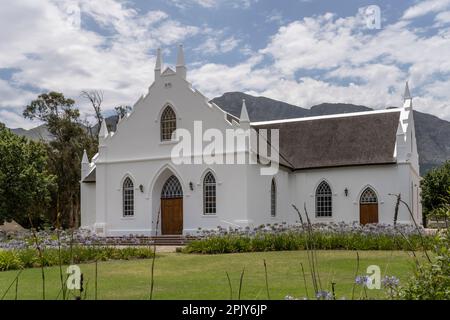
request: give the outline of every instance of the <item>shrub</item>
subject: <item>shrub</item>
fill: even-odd
[[[193,241],[186,246],[183,252],[188,253],[200,253],[209,254],[292,250],[301,250],[314,247],[314,249],[333,250],[339,249],[348,250],[413,250],[422,249],[422,242],[418,231],[411,226],[407,225],[397,226],[398,230],[392,226],[382,224],[361,226],[354,224],[350,225],[342,223],[330,223],[313,225],[310,237],[305,226],[300,225],[288,226],[284,225],[272,226],[261,226],[252,231],[236,229],[232,230],[219,229],[215,231],[204,231],[201,239]],[[425,248],[430,249],[433,244],[433,236],[424,236]]]
[[[81,246],[77,245],[72,248],[61,248],[61,264],[65,265],[73,263],[77,264],[85,262],[92,262],[96,260],[104,261],[109,260],[118,260],[141,259],[153,257],[152,251],[147,247],[127,247],[123,248],[100,246]],[[43,255],[41,260],[36,250],[29,248],[23,249],[0,250],[0,271],[12,270],[16,269],[38,267],[41,263],[45,266],[50,266],[59,265],[60,259],[58,249],[52,248],[43,250]]]
[[[431,263],[423,264],[418,266],[414,276],[401,293],[402,297],[409,300],[450,300],[450,235],[448,228],[440,235],[438,235],[437,243],[433,250],[436,256]]]

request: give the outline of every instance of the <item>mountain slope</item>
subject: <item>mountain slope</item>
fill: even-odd
[[[215,103],[225,111],[239,117],[242,104],[242,99],[245,98],[251,121],[260,121],[275,120],[285,118],[291,118],[323,115],[356,112],[369,111],[374,109],[363,106],[350,104],[332,103],[325,103],[311,107],[311,109],[305,109],[271,99],[260,97],[255,97],[237,92],[230,92],[212,100]],[[414,111],[417,144],[419,156],[421,175],[425,174],[429,169],[442,165],[446,160],[450,160],[450,122],[438,118],[432,115],[416,111]],[[281,104],[283,111],[277,110]]]

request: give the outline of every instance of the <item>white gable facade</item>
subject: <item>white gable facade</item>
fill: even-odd
[[[201,161],[207,143],[194,147],[190,158],[200,160],[182,164],[174,157],[173,150],[181,141],[172,133],[175,128],[202,135],[207,129],[216,129],[226,135],[226,130],[257,128],[274,125],[281,127],[290,125],[298,128],[308,121],[335,121],[341,117],[357,119],[362,113],[268,122],[251,123],[244,104],[240,119],[233,117],[192,87],[186,78],[187,74],[182,47],[180,45],[176,69],[163,68],[159,49],[155,70],[155,79],[148,92],[135,103],[131,113],[119,121],[115,132],[108,132],[104,121],[99,134],[99,152],[89,161],[85,154],[81,166],[81,226],[103,236],[173,234],[194,234],[200,229],[214,229],[218,227],[253,227],[269,223],[295,223],[299,219],[291,204],[307,210],[312,222],[333,222],[392,223],[396,199],[392,194],[401,194],[401,198],[410,206],[413,217],[418,223],[422,222],[419,185],[420,179],[411,97],[406,93],[403,108],[371,112],[370,114],[398,114],[398,123],[394,133],[392,160],[387,163],[357,163],[302,167],[288,164],[302,156],[292,154],[286,163],[279,160],[277,173],[270,175],[261,174],[262,163],[226,164]],[[225,148],[227,154],[245,154],[250,158],[257,159],[256,151],[246,145],[243,149]],[[400,206],[398,223],[412,223],[411,215],[405,206]],[[194,124],[200,122],[203,130],[200,134]]]

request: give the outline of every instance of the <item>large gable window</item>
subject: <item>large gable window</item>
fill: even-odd
[[[128,176],[124,181],[123,184],[123,216],[125,217],[129,217],[134,216],[134,185],[132,181]]]
[[[176,115],[173,109],[169,106],[167,106],[162,113],[160,127],[161,125],[161,141],[168,141],[172,140],[172,135],[173,133],[176,129]]]
[[[211,172],[208,172],[205,176],[203,182],[203,192],[204,214],[206,215],[212,215],[216,214],[216,180],[214,176]]]
[[[319,185],[316,190],[316,194],[315,198],[316,202],[316,217],[331,217],[332,215],[332,194],[331,189],[329,185],[326,181],[322,181]]]

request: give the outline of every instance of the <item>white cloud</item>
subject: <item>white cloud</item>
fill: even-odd
[[[199,6],[205,8],[217,8],[221,6],[227,6],[236,9],[246,9],[252,6],[252,4],[256,3],[260,0],[171,0],[172,4],[181,9],[185,9],[189,7],[195,6]]]
[[[434,13],[447,8],[450,7],[450,0],[427,0],[419,3],[418,4],[408,8],[404,13],[402,18],[405,19],[412,19],[423,16],[430,13]]]
[[[196,35],[199,31],[198,27],[183,24],[170,18],[166,13],[159,11],[151,11],[144,13],[139,13],[132,8],[127,7],[126,3],[113,0],[101,0],[95,1],[81,0],[74,2],[81,10],[82,15],[90,16],[98,25],[109,31],[109,36],[81,28],[74,27],[68,20],[67,6],[62,6],[60,1],[50,0],[37,2],[33,0],[19,0],[3,6],[0,15],[0,66],[17,70],[10,81],[14,86],[0,81],[0,92],[2,96],[0,108],[16,108],[18,115],[22,112],[24,103],[37,95],[23,88],[34,87],[38,91],[54,90],[63,92],[68,96],[76,98],[80,103],[81,111],[91,112],[88,104],[79,97],[80,91],[88,89],[100,89],[104,91],[105,98],[104,105],[105,109],[111,109],[119,104],[132,104],[141,95],[153,80],[154,52],[158,46],[174,46],[185,39]]]
[[[342,18],[329,13],[320,16],[310,17],[282,26],[271,39],[266,47],[259,51],[260,56],[272,59],[269,64],[259,65],[256,60],[253,64],[247,61],[232,67],[210,64],[194,71],[193,76],[199,88],[216,95],[228,91],[242,90],[259,95],[263,95],[304,107],[324,102],[345,102],[365,105],[377,108],[400,105],[405,80],[409,80],[416,98],[416,109],[450,119],[448,82],[439,83],[438,78],[450,74],[450,41],[448,41],[448,29],[441,29],[436,34],[424,35],[404,22],[394,23],[375,33],[367,31],[363,20],[358,16]],[[214,75],[221,80],[214,81]],[[313,74],[310,76],[302,76],[302,74]]]

